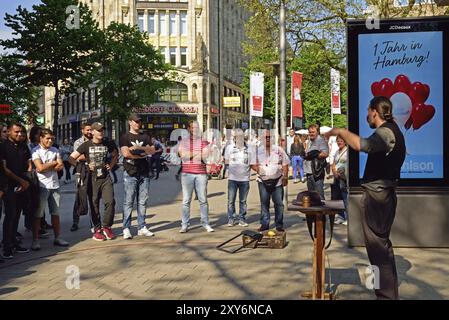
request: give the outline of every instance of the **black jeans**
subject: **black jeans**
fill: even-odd
[[[67,161],[62,162],[64,163],[64,167],[66,172],[66,175],[65,180],[71,180],[71,173],[70,175],[71,164]]]
[[[151,172],[155,172],[153,170],[153,166],[155,166],[156,172],[156,176],[158,177],[161,170],[161,158],[159,157],[151,157],[150,160],[150,164]]]
[[[102,226],[107,227],[111,227],[113,223],[115,214],[115,204],[113,183],[109,174],[104,178],[100,178],[92,177],[92,187],[91,202],[93,205],[93,210],[91,210],[92,222],[95,229],[101,228]],[[105,207],[103,219],[103,223],[101,223],[100,208],[100,199],[102,199]]]
[[[4,197],[4,203],[5,215],[3,223],[3,244],[4,250],[12,249],[13,247],[17,245],[16,236],[17,231],[20,218],[20,214],[22,210],[22,201],[19,201],[19,194],[14,192],[13,187],[9,187]]]

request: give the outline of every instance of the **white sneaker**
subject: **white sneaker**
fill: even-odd
[[[250,226],[247,224],[249,223],[244,222],[246,221],[240,220],[239,222],[239,226],[246,227]]]
[[[182,226],[180,230],[179,229],[179,233],[187,233],[188,229],[188,227],[186,226]]]
[[[36,251],[40,250],[41,248],[39,241],[40,240],[33,240],[32,243],[31,250]]]
[[[129,229],[130,228],[126,228],[124,229],[123,230],[123,239],[132,239],[133,237]]]
[[[144,227],[139,230],[138,231],[138,236],[142,236],[142,235],[147,237],[151,237],[154,236],[154,232],[153,234],[150,230],[149,231],[145,225]]]
[[[207,232],[214,232],[215,230],[209,225],[204,225],[204,229],[205,228]]]
[[[229,227],[233,227],[234,225],[234,220],[229,220],[227,226]]]
[[[334,223],[337,224],[342,224],[346,221],[339,216],[336,218],[335,219]]]
[[[344,222],[342,224],[346,226],[347,226],[348,222],[347,224],[347,220],[344,220]]]

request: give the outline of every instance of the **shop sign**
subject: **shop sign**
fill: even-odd
[[[168,105],[152,104],[152,105],[134,109],[133,111],[140,114],[162,114],[160,115],[167,114],[197,114],[198,112],[198,106],[196,105]]]

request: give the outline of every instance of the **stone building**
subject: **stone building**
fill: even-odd
[[[180,80],[164,92],[160,93],[157,102],[137,110],[142,115],[145,129],[151,134],[166,137],[176,128],[185,128],[190,119],[198,120],[204,130],[211,128],[222,129],[226,126],[230,127],[247,128],[249,120],[249,99],[244,96],[240,87],[243,78],[242,69],[244,61],[241,44],[244,38],[244,27],[249,15],[235,0],[172,0],[168,1],[110,0],[80,0],[88,5],[101,28],[107,27],[112,21],[117,21],[137,25],[139,29],[149,34],[151,44],[165,56],[166,62],[175,66]],[[74,139],[79,136],[80,125],[83,121],[96,119],[101,120],[104,112],[98,102],[98,89],[93,86],[88,90],[67,96],[62,99],[59,123],[61,131],[60,139],[67,137]],[[240,96],[240,107],[223,108],[223,97]],[[118,136],[116,121],[112,121],[112,136],[115,140]],[[255,127],[260,126],[256,120]]]

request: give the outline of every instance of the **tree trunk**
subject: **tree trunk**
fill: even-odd
[[[59,94],[58,81],[57,81],[53,83],[55,90],[54,105],[53,124],[53,133],[56,141],[58,141],[58,128],[59,108]]]

